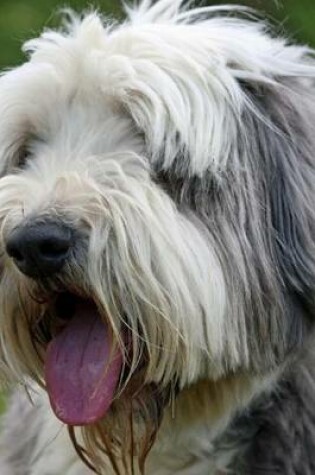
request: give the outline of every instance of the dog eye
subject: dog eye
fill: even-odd
[[[21,148],[17,154],[14,164],[15,168],[22,169],[25,167],[30,156],[30,152],[28,148],[25,146]]]

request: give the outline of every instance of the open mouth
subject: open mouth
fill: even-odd
[[[115,397],[124,365],[124,358],[122,352],[114,341],[113,335],[108,325],[104,322],[94,301],[90,299],[84,299],[70,293],[63,293],[57,297],[54,306],[54,312],[57,323],[56,330],[47,347],[45,358],[45,379],[52,409],[60,420],[69,425],[81,426],[91,424],[104,417],[109,409]]]

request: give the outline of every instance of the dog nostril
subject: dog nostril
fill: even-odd
[[[46,239],[48,240],[43,240],[39,245],[39,253],[43,256],[47,257],[48,258],[56,258],[64,256],[69,251],[70,245],[68,238],[64,240],[60,239],[58,241],[51,239]]]
[[[7,251],[8,255],[16,261],[19,262],[23,262],[24,258],[21,252],[17,249],[12,246],[7,246]]]

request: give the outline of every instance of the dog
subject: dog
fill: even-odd
[[[1,381],[10,391],[8,409],[2,421],[0,475],[86,475],[90,474],[205,475],[305,475],[315,473],[315,372],[314,367],[315,271],[315,51],[275,36],[250,10],[231,7],[191,7],[181,0],[143,0],[136,8],[126,7],[128,18],[119,24],[92,11],[80,17],[68,12],[60,31],[47,31],[24,45],[29,61],[0,77],[0,201],[1,269],[0,297]]]

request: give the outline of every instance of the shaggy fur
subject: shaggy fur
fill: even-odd
[[[234,7],[186,9],[182,0],[144,0],[136,9],[127,8],[128,20],[117,25],[93,13],[80,18],[70,15],[63,31],[48,31],[25,45],[30,61],[0,77],[0,215],[1,235],[0,330],[3,380],[18,385],[3,423],[1,475],[85,475],[94,470],[99,474],[196,475],[231,473],[237,475],[312,475],[315,471],[315,377],[312,351],[315,310],[315,64],[313,51],[272,36],[264,24],[253,20],[246,8],[235,16]],[[93,301],[124,357],[124,371],[108,414],[96,423],[82,428],[64,427],[52,414],[45,391],[44,364],[47,345],[58,331],[53,305],[64,292]],[[8,243],[16,230],[41,226],[52,220],[72,230],[75,244],[62,269],[55,276],[26,276],[8,254]]]

